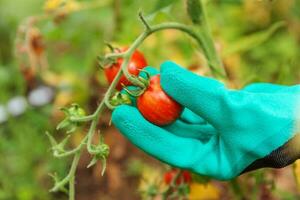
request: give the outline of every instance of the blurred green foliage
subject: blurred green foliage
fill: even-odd
[[[22,200],[43,199],[43,200],[50,199],[50,195],[47,190],[50,185],[47,174],[55,169],[59,174],[63,172],[65,168],[64,163],[55,161],[48,152],[49,148],[49,144],[44,132],[47,130],[52,130],[51,124],[47,117],[51,111],[51,106],[38,110],[30,109],[22,116],[18,118],[12,119],[6,124],[0,126],[1,139],[0,142],[0,154],[1,158],[0,165],[1,165],[0,172],[0,199],[18,199]]]
[[[280,84],[296,84],[300,79],[300,0],[279,0],[275,1],[261,0],[228,1],[213,0],[208,2],[208,18],[211,23],[211,28],[221,52],[234,45],[239,41],[246,40],[258,32],[264,33],[274,24],[280,21],[286,22],[286,26],[279,28],[258,44],[250,44],[235,52],[223,57],[224,62],[233,82],[240,87],[247,83],[254,82],[272,82]],[[50,70],[62,76],[66,74],[71,74],[81,79],[76,83],[81,85],[76,91],[81,94],[88,95],[89,79],[97,71],[97,77],[102,85],[106,82],[100,70],[96,70],[96,57],[105,51],[104,41],[109,41],[117,45],[129,45],[139,34],[143,28],[137,17],[138,10],[142,10],[149,22],[154,24],[165,21],[189,22],[185,9],[183,0],[163,1],[157,0],[153,1],[115,0],[104,7],[85,10],[68,15],[59,23],[49,20],[42,21],[39,26],[45,41]],[[65,173],[66,165],[52,158],[49,149],[49,144],[44,134],[46,130],[53,131],[55,124],[50,121],[52,110],[57,108],[50,105],[40,109],[29,108],[23,116],[16,118],[11,117],[7,123],[0,125],[0,200],[18,199],[16,200],[56,199],[48,193],[50,179],[46,176],[48,172],[55,171]],[[19,64],[14,55],[14,44],[18,27],[27,17],[43,13],[44,0],[0,0],[0,104],[5,105],[9,99],[17,95],[25,95],[26,87],[25,82],[19,69]],[[141,48],[148,59],[149,64],[157,68],[164,60],[173,59],[186,67],[195,64],[200,57],[194,55],[196,51],[192,42],[184,35],[171,32],[157,34],[149,38]],[[83,98],[82,103],[87,104],[87,98]]]

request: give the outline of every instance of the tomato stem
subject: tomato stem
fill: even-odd
[[[69,182],[70,182],[71,178],[74,177],[78,164],[81,154],[81,150],[77,152],[74,157],[73,160],[70,170],[67,176],[62,180],[56,183],[52,189],[49,191],[54,192],[59,191],[61,189]],[[74,191],[70,190],[69,191],[69,197],[72,198],[70,197],[74,196]],[[74,199],[69,199],[72,200]]]
[[[105,101],[105,105],[111,110],[113,110],[117,107],[111,104],[109,99],[106,99]]]
[[[194,39],[197,43],[203,50],[206,57],[208,61],[208,66],[210,67],[212,74],[221,78],[225,78],[223,71],[219,71],[219,69],[223,69],[215,50],[213,43],[207,41],[211,39],[208,29],[208,27],[204,27],[202,31],[196,33],[193,28],[189,27],[189,26],[174,22],[170,22],[168,23],[164,23],[152,26],[151,29],[147,29],[139,36],[137,38],[132,44],[126,51],[122,53],[118,53],[108,54],[105,59],[123,58],[124,60],[121,66],[123,72],[127,79],[131,81],[136,86],[144,87],[144,84],[136,77],[132,75],[128,72],[127,66],[131,57],[134,52],[143,42],[146,39],[151,35],[156,32],[164,30],[171,29],[177,30],[185,33]]]
[[[90,115],[82,117],[70,117],[70,121],[75,122],[87,122],[92,120],[96,117],[95,116],[93,113],[92,115]]]
[[[222,61],[216,50],[214,41],[212,36],[211,29],[208,22],[207,17],[205,6],[205,2],[204,4],[202,0],[199,0],[200,6],[201,22],[197,27],[195,31],[197,35],[198,34],[201,41],[203,51],[207,59],[208,65],[210,69],[213,76],[223,79],[227,77]]]
[[[139,14],[138,14],[141,21],[145,27],[146,31],[150,31],[151,29],[150,25],[148,23],[145,19],[142,12],[140,10]]]

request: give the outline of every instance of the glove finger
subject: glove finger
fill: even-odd
[[[170,125],[164,127],[164,129],[180,137],[192,138],[200,140],[203,142],[207,142],[213,135],[216,135],[216,131],[215,128],[208,124],[189,124],[181,120],[177,120],[177,121],[173,123]]]
[[[149,154],[164,162],[177,167],[184,168],[191,168],[197,160],[206,155],[207,152],[213,149],[210,143],[205,143],[204,145],[201,141],[191,138],[187,138],[179,137],[160,127],[154,125],[147,121],[143,117],[135,107],[127,106],[124,105],[117,108],[113,111],[112,121],[124,136],[128,138],[131,142],[144,151]]]
[[[185,107],[180,117],[180,120],[186,122],[188,124],[199,124],[199,125],[203,124],[207,124],[207,122],[201,117],[190,110],[186,108]]]
[[[227,92],[223,84],[213,79],[199,76],[183,68],[172,62],[164,62],[161,67],[161,84],[166,93],[172,97],[178,102],[189,109],[205,119],[209,124],[215,125],[220,121],[220,117],[223,113],[222,111],[224,104],[224,99]]]

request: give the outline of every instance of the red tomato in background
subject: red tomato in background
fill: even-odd
[[[183,183],[187,184],[191,183],[192,179],[191,173],[188,171],[184,170],[181,174],[176,181],[176,184],[179,185]],[[173,169],[169,171],[164,174],[164,181],[167,185],[171,184],[171,183],[176,176],[176,175],[178,172],[178,170],[174,169]]]
[[[142,95],[138,97],[137,102],[137,107],[141,113],[144,117],[146,119],[152,123],[161,126],[170,124],[176,120],[180,115],[183,109],[182,106],[165,93],[161,87],[160,82],[160,75],[157,75],[150,78],[150,82],[148,87]]]
[[[147,66],[147,62],[144,56],[140,51],[136,50],[133,54],[129,63],[128,68],[129,73],[137,76],[140,72],[140,70]],[[110,84],[112,83],[120,68],[123,62],[123,58],[118,58],[115,64],[113,64],[105,69],[104,71],[107,79]],[[124,75],[120,78],[120,80],[116,87],[119,90],[123,89],[122,88],[122,83],[127,86],[128,85],[130,85],[130,83]],[[119,51],[124,52],[129,48],[123,48]]]

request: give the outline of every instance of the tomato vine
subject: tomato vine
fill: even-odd
[[[91,123],[88,131],[85,137],[81,141],[79,145],[73,149],[69,150],[65,150],[64,146],[66,145],[71,135],[68,135],[62,142],[57,143],[53,137],[48,133],[47,134],[52,145],[53,155],[58,158],[73,156],[73,160],[69,172],[66,177],[60,180],[57,176],[54,176],[55,183],[50,192],[65,191],[65,186],[69,184],[69,200],[75,200],[75,175],[78,163],[85,146],[89,154],[93,155],[93,158],[88,166],[89,167],[93,165],[98,161],[101,161],[103,166],[102,175],[105,171],[106,163],[106,159],[109,153],[109,146],[105,144],[101,136],[98,144],[93,144],[92,140],[96,132],[97,124],[101,115],[105,108],[114,109],[116,106],[111,104],[110,100],[121,77],[123,74],[132,84],[144,89],[147,85],[137,77],[130,74],[127,69],[128,64],[134,52],[143,42],[147,38],[154,33],[169,29],[177,30],[183,32],[195,40],[196,42],[202,50],[206,58],[211,71],[213,75],[220,78],[224,78],[225,76],[219,56],[217,55],[207,21],[205,15],[204,5],[201,4],[200,8],[200,12],[201,21],[194,20],[197,22],[195,27],[174,22],[151,25],[147,22],[141,13],[139,13],[139,18],[144,26],[144,30],[129,47],[126,51],[108,54],[102,58],[102,62],[107,63],[111,62],[119,58],[123,59],[122,65],[115,78],[107,90],[104,97],[93,114],[85,116],[79,116],[74,112],[70,111],[75,108],[67,108],[68,113],[64,121],[66,123],[64,127],[78,125],[78,123],[89,122]],[[166,195],[172,190],[168,188],[163,195],[163,198],[166,199]],[[173,184],[179,176],[181,172],[179,171],[172,182]]]

